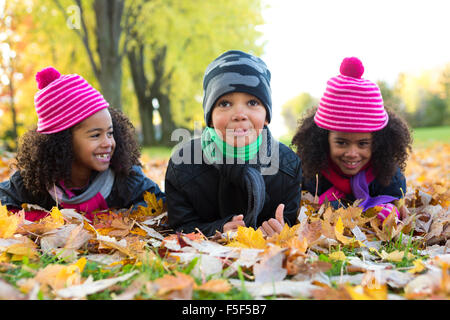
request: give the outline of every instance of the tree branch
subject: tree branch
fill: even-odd
[[[73,28],[74,32],[79,36],[83,43],[88,55],[88,57],[94,72],[97,78],[100,72],[100,71],[93,57],[92,51],[89,44],[89,37],[88,33],[83,14],[83,10],[82,8],[81,1],[77,0],[75,1],[80,9],[80,17],[84,34],[81,33],[79,29],[75,28]],[[53,0],[56,5],[60,10],[64,16],[66,22],[69,18],[65,10],[59,1],[60,0]]]

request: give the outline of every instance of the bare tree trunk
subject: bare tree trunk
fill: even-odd
[[[161,93],[157,93],[156,98],[159,104],[159,111],[161,118],[161,128],[162,134],[160,143],[164,145],[171,146],[175,143],[170,140],[172,133],[176,128],[171,112],[171,106],[170,97],[166,94]]]
[[[158,110],[160,114],[162,123],[161,122],[162,135],[160,143],[169,146],[175,144],[171,140],[171,134],[176,127],[171,113],[170,88],[167,80],[170,79],[170,74],[166,76],[165,62],[167,51],[167,47],[165,46],[159,49],[158,48],[152,62],[154,73],[153,82],[151,85],[151,95],[158,100],[159,108]]]
[[[95,75],[101,86],[101,91],[105,98],[111,105],[118,109],[122,109],[121,89],[122,79],[122,59],[128,43],[128,36],[126,33],[123,47],[120,49],[120,42],[123,29],[121,24],[124,8],[124,0],[95,0],[93,4],[93,8],[96,18],[96,27],[94,31],[97,44],[98,64],[94,58],[94,54],[90,44],[90,35],[85,20],[84,12],[81,0],[74,0],[80,11],[80,16],[81,28],[74,28],[75,33],[80,37],[86,50],[91,66]],[[55,3],[67,20],[68,18],[65,9],[58,0],[54,0]]]
[[[148,146],[154,145],[156,143],[153,122],[153,109],[152,99],[148,85],[148,81],[144,69],[144,45],[140,44],[133,47],[127,54],[131,72],[134,87],[138,103],[140,117],[143,137],[143,145]]]
[[[11,136],[15,142],[16,143],[18,136],[18,132],[17,113],[16,111],[14,99],[15,95],[15,90],[13,82],[13,78],[14,72],[12,68],[9,81],[10,80],[9,84],[10,98],[10,106],[12,117],[12,122],[13,126],[11,134]]]
[[[119,45],[122,30],[121,23],[124,6],[124,0],[95,0],[93,6],[97,20],[95,32],[97,41],[97,49],[100,63],[98,75],[98,79],[100,83],[102,92],[105,96],[106,100],[113,106],[121,110],[122,107],[121,91],[122,73],[122,56],[120,52]]]

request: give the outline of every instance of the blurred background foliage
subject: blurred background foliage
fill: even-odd
[[[61,74],[78,73],[94,86],[99,89],[111,105],[124,111],[135,125],[142,145],[171,145],[170,135],[175,128],[181,127],[193,130],[195,121],[203,122],[202,101],[202,80],[205,67],[219,54],[230,49],[238,49],[261,55],[265,44],[260,40],[261,34],[255,27],[262,24],[262,5],[260,0],[217,0],[213,1],[155,0],[7,0],[0,2],[0,38],[1,44],[0,85],[0,137],[9,149],[15,149],[17,137],[36,125],[37,119],[34,109],[34,94],[38,91],[34,76],[37,71],[47,66],[55,66]]]

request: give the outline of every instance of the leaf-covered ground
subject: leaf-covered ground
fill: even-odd
[[[400,223],[392,214],[381,225],[376,217],[376,209],[363,212],[354,205],[346,209],[335,210],[314,205],[312,195],[304,194],[297,226],[285,227],[282,234],[266,239],[261,233],[250,228],[241,228],[234,234],[220,234],[208,239],[199,232],[188,234],[175,233],[167,227],[167,214],[151,193],[144,196],[149,206],[135,211],[123,210],[99,214],[91,224],[80,214],[72,210],[53,208],[47,217],[37,222],[25,221],[23,213],[13,214],[0,206],[0,299],[241,299],[448,299],[450,295],[449,267],[450,263],[449,220],[450,188],[450,144],[436,144],[425,148],[418,149],[411,155],[406,172],[408,189],[403,200],[410,214]],[[164,179],[166,161],[143,158],[145,173],[160,185]],[[6,180],[11,173],[12,154],[3,154],[0,160],[0,180]],[[32,204],[24,204],[24,211],[33,208]]]

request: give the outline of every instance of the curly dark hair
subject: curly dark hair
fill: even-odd
[[[386,108],[389,118],[388,124],[381,130],[373,132],[372,155],[371,160],[374,172],[379,182],[384,186],[388,185],[395,174],[398,166],[402,171],[405,169],[409,151],[411,153],[412,136],[409,128],[406,122],[391,110]],[[308,109],[304,116],[299,122],[299,126],[291,142],[291,147],[295,147],[297,155],[301,158],[304,178],[310,180],[315,179],[316,174],[321,175],[321,170],[327,168],[329,151],[328,130],[318,127],[314,121],[314,116],[318,107]]]
[[[51,134],[41,134],[34,129],[30,130],[21,137],[16,157],[16,167],[20,172],[23,179],[25,188],[30,191],[33,195],[41,195],[46,194],[48,189],[60,180],[66,181],[70,181],[71,177],[71,170],[72,162],[74,158],[72,146],[72,136],[73,126],[63,131]],[[114,137],[116,144],[115,150],[111,161],[110,168],[115,172],[117,179],[124,179],[130,174],[133,165],[137,165],[142,166],[139,160],[141,155],[140,148],[136,139],[135,129],[130,120],[120,111],[111,107],[108,109],[112,118]]]

